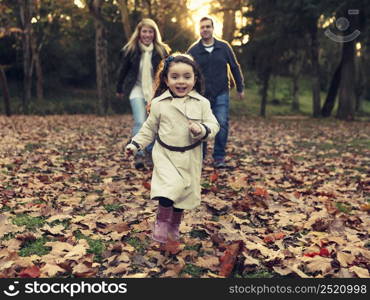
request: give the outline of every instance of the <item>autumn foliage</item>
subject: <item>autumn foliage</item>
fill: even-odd
[[[251,119],[232,121],[226,159],[229,168],[214,170],[210,156],[205,161],[201,180],[202,202],[200,206],[185,213],[180,229],[182,239],[161,245],[150,239],[157,203],[150,199],[151,169],[135,170],[133,163],[124,156],[122,149],[130,136],[132,118],[128,116],[76,116],[30,116],[0,117],[0,278],[25,277],[31,278],[44,277],[172,277],[191,278],[288,276],[293,277],[369,277],[370,261],[369,220],[370,176],[368,169],[370,154],[370,125],[365,123],[312,120],[269,120]]]

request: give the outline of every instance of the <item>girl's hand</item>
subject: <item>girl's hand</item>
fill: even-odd
[[[151,107],[151,101],[148,101],[146,105],[146,110],[148,115],[149,115]]]
[[[128,144],[125,149],[125,155],[128,157],[135,156],[135,154],[136,154],[138,150],[136,146],[133,144]]]
[[[202,131],[202,130],[199,124],[196,123],[190,120],[189,121],[189,128],[191,132],[195,135],[199,135]]]

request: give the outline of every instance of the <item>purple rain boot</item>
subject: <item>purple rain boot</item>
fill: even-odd
[[[152,239],[158,242],[162,243],[166,243],[167,241],[168,230],[169,224],[171,220],[172,214],[172,207],[166,207],[159,205],[158,205],[156,221],[155,222],[153,231],[152,235]]]
[[[183,211],[179,212],[173,211],[172,216],[170,224],[169,222],[168,234],[170,238],[171,239],[175,241],[179,240],[180,236],[179,231],[179,227],[181,223],[183,214]]]

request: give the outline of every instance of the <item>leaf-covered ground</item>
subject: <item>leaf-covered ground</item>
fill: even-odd
[[[151,170],[136,171],[130,161],[126,160],[121,150],[130,133],[131,117],[60,116],[40,117],[15,116],[10,118],[0,117],[0,277],[280,277],[369,277],[370,263],[369,213],[370,209],[370,124],[363,122],[344,123],[336,121],[275,119],[271,120],[249,119],[232,121],[227,160],[230,168],[216,172],[208,159],[204,167],[202,181],[202,205],[186,214],[181,227],[181,240],[163,245],[150,241],[150,234],[157,204],[149,199]]]

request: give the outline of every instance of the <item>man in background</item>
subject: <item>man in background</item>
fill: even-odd
[[[212,110],[220,125],[220,130],[215,139],[213,155],[214,160],[213,164],[215,168],[226,168],[225,159],[226,152],[225,150],[228,138],[229,126],[229,99],[230,81],[228,69],[229,67],[235,81],[239,99],[242,100],[244,97],[244,78],[240,66],[230,45],[225,41],[217,39],[213,36],[214,28],[214,24],[212,18],[208,17],[203,17],[200,21],[200,34],[201,38],[188,49],[188,53],[193,56],[195,60],[199,65],[204,76],[205,80],[205,97],[209,99]],[[203,156],[206,156],[206,143],[203,148]]]

